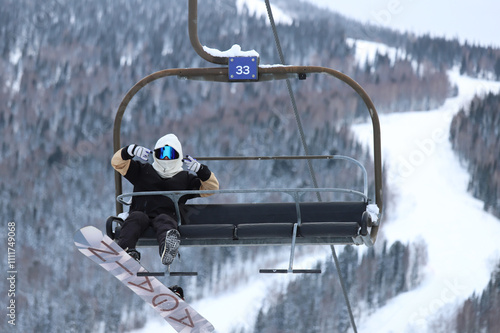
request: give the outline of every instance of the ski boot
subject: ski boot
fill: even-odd
[[[184,293],[182,287],[178,286],[179,285],[169,286],[168,288],[183,300],[184,300]]]
[[[172,229],[167,232],[165,240],[160,252],[162,263],[167,266],[171,265],[177,255],[180,244],[180,234],[176,229]]]
[[[127,249],[126,252],[134,259],[139,262],[140,262],[141,256],[140,252],[139,252],[135,249]]]

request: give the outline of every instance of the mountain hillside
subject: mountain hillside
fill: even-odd
[[[469,189],[474,196],[484,201],[484,208],[500,218],[500,166],[498,162],[498,156],[500,156],[500,114],[498,111],[500,108],[500,95],[491,93],[484,97],[477,97],[473,99],[468,107],[462,109],[453,119],[450,137],[454,148],[459,154],[462,160],[468,165],[468,169],[471,174],[471,179],[469,185]]]
[[[360,319],[361,332],[456,332],[459,328],[455,324],[464,320],[460,309],[464,301],[480,293],[488,286],[491,274],[499,260],[500,250],[496,236],[500,231],[499,219],[483,210],[484,203],[472,196],[468,189],[470,176],[452,147],[449,137],[453,117],[477,95],[487,99],[488,92],[500,92],[500,82],[475,79],[460,75],[458,67],[449,72],[450,80],[457,84],[459,93],[456,97],[450,98],[440,108],[426,112],[415,111],[381,116],[381,123],[384,130],[388,184],[394,196],[390,216],[385,221],[383,234],[389,243],[421,241],[426,244],[428,258],[423,280],[416,288],[397,296],[370,316]],[[361,141],[371,143],[366,123],[353,127]],[[489,317],[496,307],[483,307],[481,313],[467,313],[476,319]],[[484,290],[484,296],[494,300],[494,289]]]
[[[497,332],[500,328],[500,321],[498,317],[498,314],[500,310],[500,303],[499,294],[500,284],[499,267],[497,267],[492,274],[491,279],[484,291],[480,293],[474,294],[464,302],[463,306],[459,310],[456,317],[455,327],[457,333],[482,332]]]
[[[0,0],[0,132],[3,140],[0,149],[0,211],[5,220],[16,224],[16,259],[18,267],[16,298],[17,310],[17,330],[25,332],[119,332],[141,327],[149,314],[142,301],[126,291],[104,272],[78,253],[71,242],[75,230],[87,224],[103,228],[105,219],[115,211],[113,172],[109,162],[112,155],[112,130],[115,112],[123,96],[139,79],[161,69],[203,66],[213,67],[197,56],[190,46],[187,31],[187,1],[91,0],[84,1],[54,0],[44,1]],[[195,156],[262,155],[303,154],[285,82],[269,82],[255,85],[210,83],[172,79],[153,83],[135,97],[123,119],[122,144],[135,143],[151,147],[158,138],[168,132],[176,132],[183,143],[184,151]],[[369,40],[385,42],[373,61],[357,62],[356,51],[363,43],[352,43],[364,28],[358,23],[298,1],[280,9],[292,18],[277,24],[287,63],[333,67],[350,75],[366,88],[381,113],[405,111],[410,108],[424,111],[439,106],[456,92],[445,70],[460,63],[462,53],[473,53],[470,46],[430,41],[432,54],[418,49],[420,37],[401,35],[382,29],[374,29]],[[351,123],[367,118],[367,112],[354,93],[337,82],[311,76],[305,81],[292,81],[311,154],[342,154],[356,157],[371,171],[371,156],[351,132]],[[199,27],[201,43],[224,51],[235,44],[259,51],[262,65],[279,62],[272,33],[266,20],[237,5],[241,2],[208,0],[199,3]],[[200,271],[199,279],[175,281],[188,285],[189,296],[194,302],[232,285],[244,285],[246,271],[225,275],[226,267],[236,266],[234,255],[248,262],[271,251],[267,249],[202,248],[185,250],[179,268]],[[305,163],[256,161],[240,163],[210,162],[223,188],[310,187],[311,183]],[[344,164],[328,161],[313,164],[322,185],[360,188],[361,176]],[[492,76],[491,62],[472,57],[476,76]],[[224,202],[283,200],[275,197],[220,197],[215,199]],[[155,249],[143,249],[144,264],[150,268],[158,265]],[[413,287],[416,281],[402,286],[387,286],[387,298]],[[415,258],[411,244],[402,244],[394,254]],[[478,48],[474,51],[494,58],[498,51]],[[455,57],[447,56],[450,45],[455,45]],[[391,204],[391,189],[386,188],[388,208]],[[6,305],[9,296],[5,292],[0,299]],[[376,302],[383,304],[383,296],[377,295]],[[396,51],[394,55],[386,53],[387,47]],[[368,268],[351,266],[354,271]],[[383,256],[371,260],[390,260]],[[5,261],[1,267],[7,272]]]

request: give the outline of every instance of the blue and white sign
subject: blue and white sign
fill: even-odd
[[[258,80],[258,57],[230,57],[228,66],[229,70],[229,81],[248,80]]]

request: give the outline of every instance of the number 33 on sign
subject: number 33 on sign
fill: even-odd
[[[258,57],[230,57],[228,66],[229,68],[229,81],[254,80],[258,80]]]

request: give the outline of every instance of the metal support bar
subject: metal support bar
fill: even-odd
[[[340,271],[340,264],[337,256],[336,253],[334,245],[330,245],[331,250],[334,261],[336,266],[339,279],[343,293],[344,298],[347,306],[351,324],[355,333],[357,333],[357,329],[353,315],[351,306],[349,301],[347,289],[345,285],[343,277]]]
[[[125,198],[137,196],[146,196],[163,195],[168,197],[177,202],[176,198],[180,197],[187,194],[229,194],[240,193],[244,194],[255,193],[288,193],[288,194],[292,193],[323,192],[333,192],[351,194],[361,197],[365,201],[370,200],[364,193],[354,190],[339,188],[301,188],[297,189],[291,188],[293,189],[237,189],[215,190],[197,190],[175,191],[159,191],[126,193],[118,195],[117,201],[122,204],[128,204]]]
[[[196,276],[199,274],[196,272],[172,272],[168,273],[162,272],[137,272],[137,276],[141,277],[148,276],[164,276],[168,274],[170,276]]]
[[[340,155],[309,155],[305,156],[297,155],[290,156],[227,156],[219,157],[196,157],[197,160],[213,161],[240,160],[295,160],[318,159],[337,159]]]
[[[304,156],[296,155],[291,156],[238,156],[216,157],[196,157],[197,160],[204,161],[224,161],[233,160],[237,161],[254,160],[310,160],[314,159],[317,160],[321,159],[334,160],[344,160],[356,164],[360,168],[363,175],[363,183],[364,193],[367,197],[368,193],[368,175],[365,167],[357,160],[351,157],[342,155],[308,155]]]
[[[294,254],[295,250],[295,246],[297,234],[298,223],[294,223],[293,233],[292,240],[290,256],[289,263],[288,272],[292,272],[293,270]]]
[[[198,5],[197,0],[189,0],[188,17],[188,27],[190,40],[194,50],[197,52],[200,57],[210,62],[217,64],[228,65],[228,57],[217,57],[210,54],[205,51],[201,44],[199,40],[198,33],[198,22],[197,15],[198,11],[197,7]]]
[[[198,276],[198,273],[196,272],[170,272],[170,276]]]
[[[169,198],[171,198],[174,204],[177,218],[177,224],[179,227],[182,223],[182,220],[180,212],[179,204],[179,200],[181,196],[181,194],[174,194]]]
[[[165,272],[137,272],[137,276],[139,277],[152,276],[165,276]]]
[[[320,274],[322,270],[318,269],[294,269],[290,271],[286,269],[261,269],[260,268],[259,273],[272,274],[276,274],[276,273],[280,274],[295,273],[301,273],[299,274],[307,273]]]

